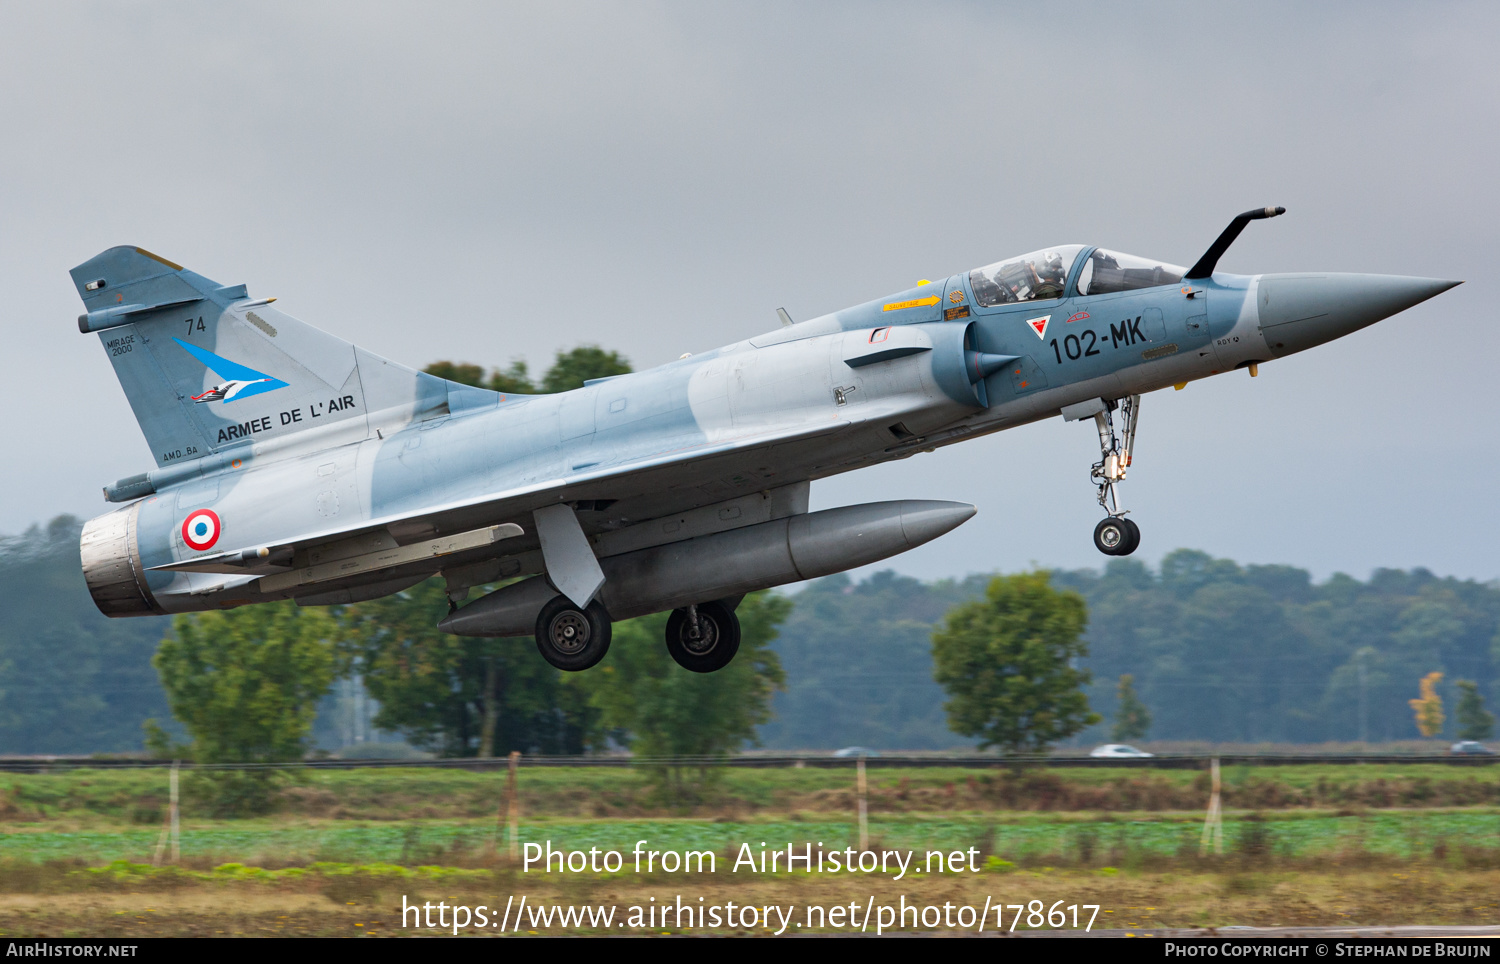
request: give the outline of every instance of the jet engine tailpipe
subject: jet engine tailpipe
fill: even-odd
[[[164,613],[148,588],[140,558],[136,522],[141,503],[137,502],[90,520],[83,528],[80,542],[81,562],[87,586],[96,605],[104,615],[113,617],[153,615]]]
[[[973,505],[943,501],[906,500],[850,506],[794,516],[599,560],[606,579],[598,596],[613,620],[625,619],[827,575],[879,561],[925,543],[955,528],[976,514]],[[543,575],[497,590],[445,618],[438,627],[445,632],[467,636],[530,636],[541,608],[558,593]]]

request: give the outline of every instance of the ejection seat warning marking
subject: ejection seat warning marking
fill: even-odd
[[[1026,320],[1026,324],[1035,332],[1039,339],[1044,339],[1046,330],[1050,319],[1050,315]]]
[[[882,309],[883,312],[899,310],[916,307],[922,307],[935,305],[941,300],[938,295],[929,297],[885,304]]]

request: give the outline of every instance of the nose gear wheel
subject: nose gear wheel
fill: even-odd
[[[1120,517],[1107,517],[1098,524],[1094,532],[1094,542],[1099,551],[1108,555],[1122,556],[1132,554],[1139,545],[1140,537],[1139,529],[1131,519]]]

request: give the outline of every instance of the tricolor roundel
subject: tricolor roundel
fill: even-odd
[[[201,551],[209,549],[216,543],[221,531],[221,522],[216,513],[207,509],[200,509],[189,514],[182,524],[181,533],[185,544],[191,549]]]

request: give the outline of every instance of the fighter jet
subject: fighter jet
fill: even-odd
[[[82,566],[95,604],[110,617],[189,612],[289,599],[307,607],[373,600],[441,575],[451,600],[442,630],[468,636],[534,636],[541,656],[563,671],[593,667],[608,650],[612,621],[670,610],[665,645],[680,666],[707,673],[729,664],[740,644],[736,607],[746,593],[870,564],[932,540],[965,522],[977,509],[968,503],[898,500],[809,512],[809,485],[815,480],[1046,419],[1093,420],[1101,450],[1090,476],[1105,516],[1094,529],[1094,545],[1108,556],[1133,553],[1141,538],[1121,499],[1144,394],[1259,365],[1349,334],[1443,292],[1459,282],[1414,277],[1318,273],[1235,275],[1215,271],[1220,257],[1250,221],[1283,214],[1279,206],[1241,213],[1190,268],[1089,245],[1057,245],[798,323],[780,311],[781,327],[711,351],[553,396],[510,395],[472,388],[403,367],[298,321],[238,286],[223,286],[136,246],[110,248],[71,271],[86,308],[78,328],[99,336],[156,460],[156,469],[105,486],[105,499],[124,505],[87,523],[82,536]],[[506,583],[462,607],[472,588]]]

